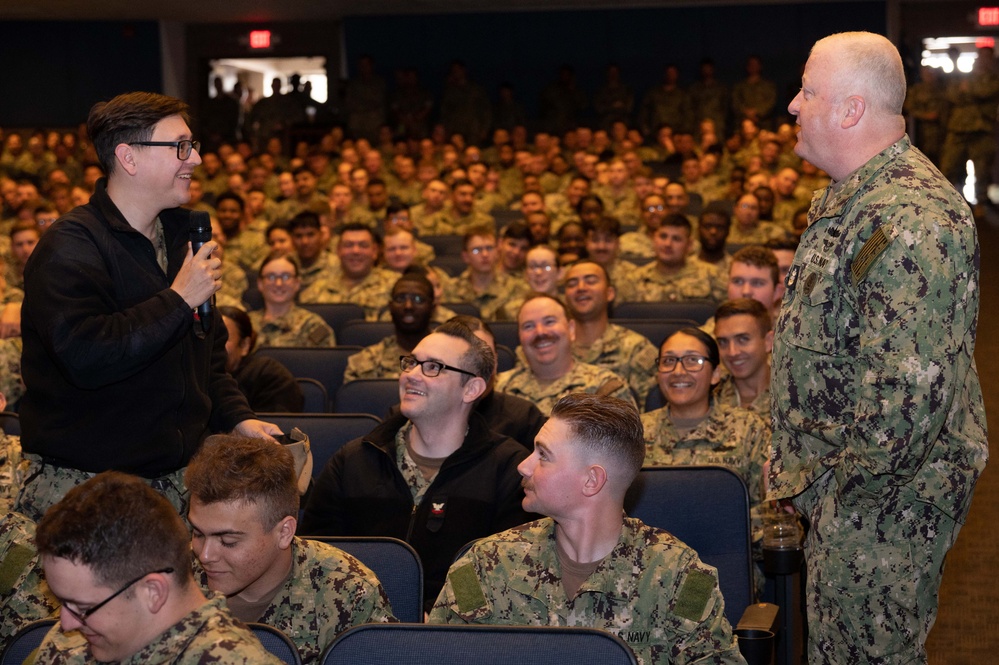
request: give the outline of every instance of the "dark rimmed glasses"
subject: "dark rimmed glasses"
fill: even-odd
[[[177,156],[179,160],[183,161],[188,159],[193,151],[200,151],[202,142],[194,140],[180,140],[178,141],[138,141],[129,143],[129,145],[175,147],[177,152]]]
[[[437,377],[444,369],[474,377],[478,376],[471,372],[455,367],[450,366],[438,361],[432,360],[418,361],[414,356],[400,356],[400,369],[405,373],[412,371],[415,367],[420,366],[422,374],[428,378]]]
[[[683,357],[669,356],[663,356],[658,359],[658,368],[660,372],[670,372],[674,371],[677,364],[681,364],[684,369],[689,372],[694,373],[701,371],[704,367],[708,360],[705,356],[688,355]]]
[[[129,582],[117,591],[105,599],[85,610],[77,610],[72,608],[69,603],[63,602],[61,607],[68,612],[85,627],[87,618],[103,607],[137,583],[146,577],[151,574],[169,574],[174,572],[174,568],[169,567],[164,569],[149,572],[142,575]]]

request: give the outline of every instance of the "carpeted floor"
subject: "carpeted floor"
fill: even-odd
[[[940,610],[936,624],[929,637],[928,648],[930,665],[976,665],[999,662],[999,470],[999,324],[999,216],[991,211],[985,223],[979,224],[979,237],[982,250],[982,290],[976,352],[976,359],[982,383],[990,429],[990,463],[977,486],[968,519],[947,559],[940,597]]]

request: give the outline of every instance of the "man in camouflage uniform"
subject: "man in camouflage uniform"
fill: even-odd
[[[773,343],[772,319],[767,308],[759,301],[749,298],[740,298],[724,302],[717,310],[714,319],[714,336],[718,344],[722,361],[728,373],[716,390],[716,400],[723,405],[744,408],[761,416],[766,422],[770,421],[771,402],[770,383],[770,355]]]
[[[59,621],[44,638],[34,663],[75,664],[111,661],[129,665],[144,663],[171,663],[187,665],[210,662],[225,665],[280,665],[280,661],[266,651],[250,631],[231,616],[220,594],[207,598],[193,580],[188,532],[173,506],[138,477],[106,471],[74,488],[45,514],[37,528],[36,541],[47,581],[54,595],[63,601]]]
[[[646,302],[679,301],[691,299],[707,299],[719,302],[724,299],[726,291],[724,278],[716,267],[688,257],[691,240],[691,224],[685,216],[671,213],[664,218],[661,225],[651,234],[656,256],[654,261],[633,271],[625,293],[621,294],[621,300]]]
[[[339,266],[318,279],[300,293],[299,301],[303,303],[356,303],[364,308],[366,321],[377,321],[379,308],[383,305],[391,284],[389,273],[375,266],[381,244],[381,238],[376,232],[361,224],[348,224],[343,228],[337,246]]]
[[[299,276],[302,290],[306,289],[315,282],[332,276],[339,266],[339,258],[327,249],[327,245],[330,241],[328,228],[324,227],[318,215],[314,212],[306,211],[295,215],[288,223],[288,229],[299,264]]]
[[[925,640],[934,620],[944,559],[968,513],[974,486],[988,457],[984,407],[973,354],[979,302],[979,249],[973,220],[964,201],[921,152],[911,146],[901,114],[905,85],[902,62],[895,47],[883,37],[867,33],[844,33],[821,40],[813,48],[805,69],[802,89],[788,107],[800,124],[796,153],[829,173],[834,184],[814,196],[807,227],[787,278],[787,291],[776,327],[772,367],[774,437],[770,477],[771,499],[789,499],[812,523],[805,544],[808,569],[807,598],[810,662],[926,663]]]
[[[59,603],[49,589],[42,576],[42,568],[34,546],[35,524],[20,513],[6,512],[0,519],[0,569],[3,573],[0,586],[0,652],[6,645],[8,640],[21,628],[31,622],[51,616],[58,610]]]
[[[462,258],[468,267],[458,277],[453,280],[449,297],[456,302],[465,302],[477,306],[484,320],[495,320],[500,309],[512,296],[516,296],[520,290],[520,280],[510,277],[498,269],[497,240],[493,225],[471,227],[465,237]]]
[[[464,178],[455,182],[452,187],[451,205],[430,217],[421,219],[420,224],[420,231],[422,235],[466,234],[471,228],[485,225],[495,227],[495,223],[492,216],[475,209],[475,188],[473,184]]]
[[[630,645],[642,665],[658,663],[744,663],[723,612],[724,606],[715,569],[702,563],[694,551],[664,531],[623,516],[624,495],[642,465],[645,454],[640,418],[632,405],[610,397],[572,393],[559,401],[537,438],[533,454],[518,467],[525,489],[524,508],[549,517],[478,541],[451,569],[429,619],[431,623],[512,625],[554,625],[598,628],[619,636]]]
[[[574,358],[572,346],[575,338],[575,322],[569,319],[567,307],[554,297],[541,294],[532,294],[522,305],[518,314],[518,333],[520,344],[516,351],[518,362],[515,368],[499,374],[495,389],[532,401],[543,414],[549,414],[555,403],[563,396],[573,392],[581,392],[615,396],[634,405],[635,400],[625,380],[608,369],[578,361]]]
[[[414,271],[399,278],[393,287],[389,302],[389,310],[394,327],[395,333],[349,357],[344,376],[344,382],[370,378],[397,378],[401,372],[399,358],[412,352],[416,346],[430,331],[430,325],[436,308],[433,287],[424,275]]]
[[[298,481],[292,452],[262,440],[221,435],[209,438],[189,464],[184,480],[191,491],[190,520],[193,530],[192,545],[198,564],[199,580],[203,587],[226,595],[230,612],[243,622],[261,622],[279,629],[295,643],[305,665],[316,664],[324,648],[340,633],[353,626],[365,623],[394,621],[389,600],[375,574],[354,557],[330,545],[295,537],[299,507]]]
[[[655,386],[656,349],[645,336],[623,327],[609,322],[608,307],[615,297],[615,287],[611,284],[605,269],[595,261],[583,260],[571,265],[565,275],[565,292],[566,306],[575,324],[574,357],[581,362],[608,369],[626,380],[641,411],[650,390]]]
[[[915,127],[913,133],[917,147],[935,163],[939,163],[940,153],[944,138],[947,114],[949,105],[946,96],[946,90],[940,79],[940,73],[938,69],[928,66],[922,66],[920,70],[920,81],[914,84],[908,89],[903,109],[906,114],[912,118]]]

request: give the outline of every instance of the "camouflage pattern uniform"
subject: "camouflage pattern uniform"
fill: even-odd
[[[789,272],[772,355],[773,436],[770,499],[794,498],[795,507],[812,522],[806,541],[809,648],[811,662],[927,662],[923,644],[935,618],[943,560],[967,514],[975,483],[988,458],[984,405],[973,355],[979,303],[979,249],[975,227],[966,203],[906,136],[813,199],[806,231]]]
[[[763,391],[749,404],[743,405],[738,391],[734,381],[730,374],[726,374],[714,391],[717,403],[730,407],[739,407],[754,413],[759,416],[766,422],[770,422],[771,412],[771,393],[769,388]],[[713,331],[706,331],[711,335]],[[714,321],[713,316],[710,322]]]
[[[947,131],[940,158],[940,170],[955,183],[965,182],[965,162],[970,159],[974,163],[976,197],[979,204],[983,203],[991,176],[991,165],[996,152],[994,129],[999,98],[999,73],[993,68],[984,71],[976,70],[948,85],[946,96],[951,105],[947,125]]]
[[[655,261],[637,269],[632,273],[630,281],[634,286],[633,300],[641,302],[678,301],[693,299],[708,299],[721,303],[727,297],[727,275],[723,276],[717,268],[708,264],[688,258],[683,268],[675,274],[667,275],[660,272]]]
[[[732,91],[732,103],[736,123],[740,122],[746,115],[746,110],[752,108],[756,110],[757,114],[756,124],[763,129],[772,129],[772,116],[777,100],[777,93],[775,84],[769,80],[762,78],[756,81],[744,79],[734,85]]]
[[[428,218],[423,218],[420,223],[421,228],[417,231],[421,235],[464,235],[470,228],[484,226],[491,228],[495,228],[495,219],[490,215],[473,208],[472,212],[466,215],[458,215],[453,208],[446,208]]]
[[[656,385],[658,351],[645,336],[615,324],[609,324],[603,335],[591,346],[585,349],[575,344],[573,351],[575,358],[581,362],[605,368],[613,372],[626,380],[641,410],[648,394]]]
[[[472,286],[469,269],[465,269],[452,283],[448,295],[449,300],[473,304],[479,308],[482,320],[496,320],[500,310],[511,296],[517,294],[521,291],[520,280],[517,280],[497,271],[487,288],[481,293],[476,292]]]
[[[357,353],[349,356],[343,379],[345,383],[352,380],[361,379],[398,378],[401,372],[399,359],[401,355],[409,355],[397,343],[395,335],[390,335],[374,345],[366,347]]]
[[[726,243],[737,245],[762,245],[772,239],[776,239],[783,238],[786,234],[785,229],[781,226],[774,222],[760,221],[752,230],[745,230],[738,222],[733,222]],[[787,227],[790,229],[790,219]],[[792,211],[793,217],[793,210],[797,210],[797,205]]]
[[[224,304],[218,300],[224,300],[225,304],[234,303],[241,303],[244,295],[248,287],[247,273],[232,260],[224,259],[222,265],[222,288],[216,294],[217,304]]]
[[[919,81],[909,87],[906,94],[903,110],[907,116],[912,116],[915,124],[914,136],[917,147],[933,161],[937,164],[945,135],[945,122],[949,107],[946,95],[946,87],[939,81],[930,82]],[[935,120],[925,119],[933,114],[937,115]]]
[[[235,263],[245,270],[254,274],[269,251],[269,247],[263,234],[246,228],[233,237],[227,239],[225,247],[225,255],[229,261]]]
[[[207,663],[222,665],[282,665],[282,661],[267,652],[248,628],[234,619],[226,607],[224,595],[218,594],[162,633],[158,637],[127,659],[120,661],[120,665],[200,665]],[[56,663],[63,665],[85,665],[98,662],[91,656],[88,642],[79,630],[63,633],[58,622],[44,638],[34,661],[37,665]]]
[[[299,276],[301,283],[301,290],[304,291],[315,282],[321,279],[330,278],[335,278],[336,271],[339,270],[340,264],[339,257],[335,254],[327,250],[323,250],[320,254],[314,264],[308,267],[302,267]]]
[[[317,663],[322,652],[338,634],[354,626],[369,623],[395,622],[389,600],[380,582],[372,571],[355,557],[329,544],[297,537],[292,540],[292,568],[282,587],[277,591],[267,607],[255,621],[277,628],[294,642],[305,665]],[[196,558],[194,564],[196,578],[207,593],[207,577]]]
[[[544,197],[545,207],[551,219],[551,224],[552,234],[557,233],[560,228],[565,224],[571,221],[580,222],[578,214],[565,195],[561,193],[548,194]]]
[[[426,203],[420,203],[410,208],[410,218],[413,224],[414,230],[419,236],[436,235],[454,235],[454,229],[449,222],[443,226],[437,227],[438,219],[437,215],[443,211],[433,212],[426,212]]]
[[[616,195],[610,187],[594,187],[593,193],[599,195],[605,206],[604,214],[618,219],[622,225],[629,226],[640,225],[642,221],[639,212],[639,201],[636,193],[630,186],[626,187],[622,193]]]
[[[23,480],[24,467],[22,463],[23,459],[19,436],[5,434],[0,428],[0,512],[6,512],[12,509],[14,502],[19,491]]]
[[[334,332],[326,322],[318,315],[301,307],[293,306],[286,314],[276,319],[264,320],[264,310],[251,311],[248,315],[257,334],[257,346],[286,347],[332,347],[336,345]]]
[[[0,520],[0,652],[4,647],[8,639],[21,628],[31,622],[54,615],[59,607],[59,602],[51,592],[44,580],[42,568],[34,546],[35,524],[24,516],[13,512],[7,512]]]
[[[21,375],[20,366],[23,346],[21,337],[0,338],[0,392],[6,397],[8,404],[13,405],[23,396],[25,389]]]
[[[655,258],[655,252],[652,240],[648,233],[643,230],[626,232],[620,236],[619,245],[619,256],[624,259],[635,261],[636,260],[647,260]]]
[[[355,303],[365,308],[365,320],[376,322],[379,310],[387,301],[397,277],[376,266],[357,286],[348,287],[344,281],[342,270],[339,266],[334,270],[330,271],[327,276],[321,277],[299,293],[299,303]]]
[[[536,379],[526,360],[522,348],[518,347],[515,352],[518,360],[517,365],[512,369],[498,374],[495,389],[531,401],[545,416],[549,415],[556,402],[567,394],[579,392],[591,394],[610,395],[623,400],[637,407],[634,397],[625,380],[609,370],[582,362],[576,361],[566,374],[554,381],[542,384]]]
[[[447,581],[429,617],[429,623],[507,625],[545,625],[591,627],[613,633],[628,643],[641,665],[701,663],[744,663],[724,612],[724,601],[718,586],[716,569],[701,562],[695,552],[664,530],[652,528],[635,519],[625,517],[619,542],[582,584],[574,598],[568,598],[561,579],[561,568],[557,551],[555,522],[549,518],[532,522],[478,541],[449,571]]]

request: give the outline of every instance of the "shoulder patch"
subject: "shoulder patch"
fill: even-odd
[[[31,559],[35,556],[35,549],[19,543],[14,543],[0,562],[0,595],[5,594],[13,590],[15,584],[22,573],[30,564]]]
[[[675,611],[676,615],[694,622],[699,622],[702,617],[715,586],[715,578],[708,573],[695,569],[688,572],[678,595]]]
[[[596,392],[597,395],[602,396],[611,396],[626,386],[626,384],[620,379],[615,378],[608,380],[601,385]]]
[[[451,584],[459,612],[467,613],[485,606],[486,600],[473,564],[467,563],[449,572],[448,577]]]
[[[893,238],[893,234],[887,231],[882,224],[864,244],[856,256],[851,267],[851,277],[854,288],[862,281],[879,255],[889,246]]]
[[[321,326],[315,326],[309,334],[309,341],[316,345],[319,345],[325,342],[328,336],[328,331]]]

